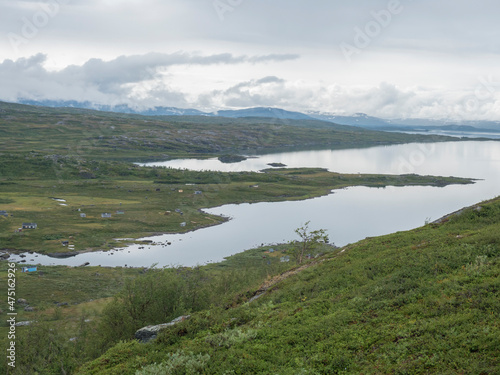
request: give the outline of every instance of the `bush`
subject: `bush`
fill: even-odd
[[[119,295],[103,311],[102,323],[100,328],[105,342],[115,343],[120,340],[125,340],[133,338],[134,332],[145,326],[166,323],[177,317],[210,308],[225,307],[235,293],[247,290],[264,279],[263,270],[242,270],[238,272],[227,271],[220,273],[210,272],[199,267],[187,269],[177,269],[149,270],[146,274],[127,282]]]
[[[210,335],[204,340],[212,346],[217,347],[224,347],[229,348],[233,346],[255,338],[257,335],[256,331],[251,329],[244,331],[238,328],[230,330],[220,333]]]
[[[195,354],[191,353],[185,354],[182,350],[169,355],[169,359],[159,364],[153,364],[136,371],[136,375],[162,375],[201,374],[210,359],[210,355]]]

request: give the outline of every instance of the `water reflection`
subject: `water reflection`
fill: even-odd
[[[207,170],[228,172],[233,171],[259,171],[270,167],[269,163],[281,163],[290,168],[297,167],[322,167],[334,172],[347,173],[377,173],[400,174],[408,173],[448,175],[453,174],[471,178],[467,174],[479,167],[483,174],[490,170],[490,163],[500,160],[499,141],[471,142],[457,142],[387,146],[359,149],[288,152],[277,154],[263,155],[257,158],[250,158],[239,163],[225,164],[215,159],[200,160],[192,159],[185,159],[162,162],[147,163],[142,165],[178,168],[183,168],[200,171]]]
[[[483,179],[475,184],[450,186],[444,188],[422,187],[398,187],[376,188],[355,187],[336,191],[330,195],[305,201],[232,205],[209,209],[209,213],[229,216],[233,218],[225,224],[184,234],[166,235],[151,238],[160,245],[146,246],[142,249],[135,245],[105,253],[90,253],[67,259],[57,259],[39,256],[31,263],[79,265],[89,261],[91,265],[114,266],[150,266],[156,262],[159,266],[180,265],[189,266],[222,260],[226,256],[266,243],[286,242],[294,238],[294,230],[310,219],[312,228],[323,228],[328,230],[330,239],[338,245],[344,245],[364,238],[422,226],[427,219],[433,220],[461,208],[499,195],[500,177],[500,142],[464,142],[387,146],[365,149],[292,152],[261,156],[236,164],[222,164],[216,160],[208,161],[195,160],[168,162],[168,166],[176,166],[199,170],[206,169],[229,170],[260,170],[267,167],[268,163],[276,162],[285,164],[289,167],[323,167],[333,171],[347,173],[415,173],[426,175],[462,176]],[[34,255],[28,255],[27,259],[33,259]]]

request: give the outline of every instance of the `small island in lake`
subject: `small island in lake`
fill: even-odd
[[[278,168],[279,167],[287,167],[287,165],[282,163],[270,163],[266,164],[269,165],[269,166]]]
[[[237,163],[242,161],[247,160],[247,157],[239,155],[231,155],[227,154],[229,155],[223,155],[218,157],[218,160],[222,162],[223,163]]]

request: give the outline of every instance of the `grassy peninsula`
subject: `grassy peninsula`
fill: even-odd
[[[26,153],[13,156],[3,155],[0,167],[0,210],[6,211],[9,216],[0,218],[0,249],[11,251],[34,251],[48,254],[100,250],[120,246],[115,238],[137,238],[158,233],[187,231],[224,222],[222,217],[205,214],[200,209],[232,203],[275,201],[306,199],[327,194],[332,190],[349,186],[368,186],[373,187],[417,185],[440,186],[471,183],[472,180],[453,177],[339,174],[320,169],[270,169],[260,173],[243,172],[239,173],[197,172],[160,168],[143,167],[123,162],[96,161],[65,157],[54,157],[36,153]],[[37,229],[18,230],[23,223],[37,223]],[[70,251],[62,243],[67,241],[72,246]],[[108,212],[112,217],[101,217]]]

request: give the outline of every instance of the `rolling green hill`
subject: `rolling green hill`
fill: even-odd
[[[190,319],[164,330],[156,341],[145,345],[133,340],[119,343],[102,356],[80,368],[77,374],[499,374],[500,367],[500,199],[472,207],[440,224],[430,224],[418,229],[365,240],[338,250],[312,262],[308,266],[267,281],[268,288],[260,298],[252,302],[243,298],[236,306],[214,307],[193,314]]]
[[[23,105],[0,102],[0,151],[9,153],[35,151],[50,155],[54,154],[97,159],[130,160],[164,160],[169,158],[210,156],[233,152],[238,153],[260,152],[287,148],[291,149],[308,148],[348,148],[416,142],[428,142],[456,140],[448,137],[413,135],[372,131],[354,127],[338,125],[317,120],[288,120],[257,118],[244,118],[238,119],[215,117],[191,116],[160,116],[152,117],[70,108],[53,108]]]

